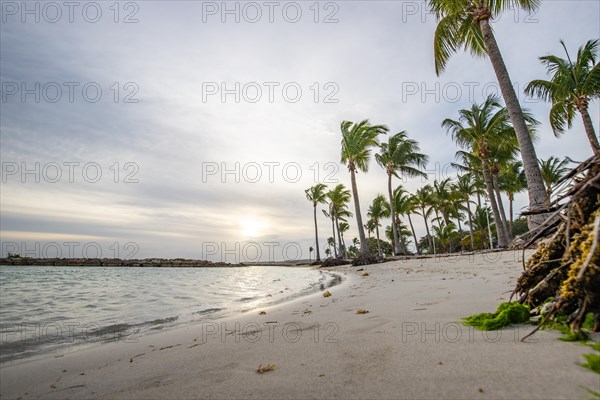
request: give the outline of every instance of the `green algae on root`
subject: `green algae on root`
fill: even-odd
[[[465,325],[472,326],[481,330],[497,330],[509,325],[517,323],[524,323],[529,321],[529,309],[528,307],[517,302],[513,302],[509,303],[501,303],[498,307],[496,313],[483,313],[474,315],[463,319]]]

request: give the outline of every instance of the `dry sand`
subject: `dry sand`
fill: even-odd
[[[484,255],[403,261],[368,266],[358,273],[356,267],[335,267],[344,278],[344,283],[330,289],[332,296],[325,298],[319,293],[265,309],[265,316],[252,312],[224,320],[213,321],[141,337],[138,343],[113,343],[68,353],[53,354],[45,358],[16,361],[1,366],[0,394],[2,399],[69,398],[133,399],[234,398],[314,398],[523,399],[594,398],[587,389],[600,392],[600,377],[578,365],[591,348],[558,340],[559,333],[543,330],[524,343],[519,340],[531,330],[531,326],[522,325],[487,334],[458,324],[461,318],[478,312],[493,311],[500,302],[506,301],[521,270],[520,252],[504,252]],[[260,364],[275,364],[277,369],[261,374],[255,372]],[[369,310],[367,314],[356,314],[357,309]]]

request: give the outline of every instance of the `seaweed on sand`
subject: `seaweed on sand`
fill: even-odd
[[[512,324],[528,322],[530,313],[529,308],[517,302],[510,303],[501,303],[498,307],[496,313],[483,313],[464,318],[464,324],[470,326],[486,331],[491,330],[497,330]]]

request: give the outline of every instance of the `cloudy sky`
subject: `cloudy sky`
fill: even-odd
[[[404,130],[430,155],[429,182],[456,174],[447,168],[457,149],[439,123],[498,89],[490,62],[461,52],[452,58],[444,75],[436,77],[433,60],[434,19],[422,1],[250,2],[152,1],[122,2],[76,2],[71,6],[58,3],[1,1],[0,49],[2,190],[0,195],[2,255],[10,251],[32,256],[174,257],[201,258],[227,262],[308,257],[308,248],[314,241],[311,204],[304,198],[304,190],[317,182],[350,184],[347,169],[339,164],[341,120],[369,120],[389,126],[392,133]],[[600,3],[595,0],[544,1],[536,15],[511,10],[494,23],[497,38],[519,95],[531,79],[546,77],[537,57],[550,53],[563,55],[559,40],[564,39],[572,53],[587,40],[600,37]],[[555,156],[584,160],[592,154],[579,121],[561,140],[554,137],[548,123],[549,105],[521,96],[522,103],[543,122],[536,147],[540,158]],[[377,194],[386,192],[386,174],[373,160],[369,173],[357,175],[363,211]],[[330,226],[319,210],[320,235],[323,242],[330,234]],[[401,182],[413,191],[427,182],[417,179]],[[600,112],[595,102],[591,113],[597,130]],[[526,196],[520,195],[515,208],[526,206]],[[418,234],[425,233],[420,219],[416,217]],[[349,239],[358,236],[353,221]]]

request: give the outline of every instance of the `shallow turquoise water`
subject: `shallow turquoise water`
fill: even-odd
[[[251,310],[314,292],[335,284],[339,278],[331,274],[306,268],[266,267],[222,268],[155,268],[99,267],[13,266],[0,266],[0,362],[44,353],[61,347],[118,340],[128,340],[156,330]]]

